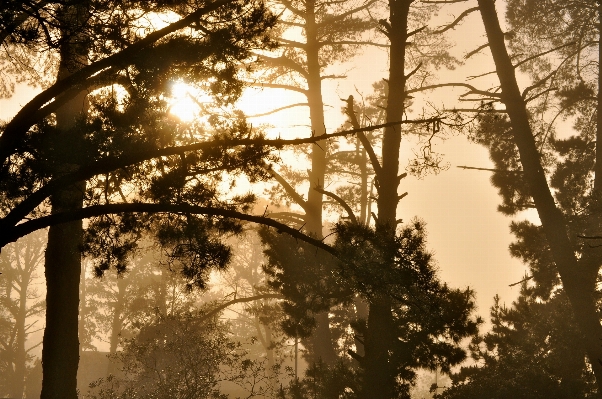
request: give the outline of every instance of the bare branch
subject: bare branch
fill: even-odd
[[[467,170],[476,170],[493,172],[498,173],[517,174],[521,174],[524,172],[520,171],[514,171],[498,169],[487,168],[477,167],[461,166],[457,166],[457,168],[459,168]]]
[[[295,107],[302,106],[309,106],[309,104],[307,103],[296,103],[290,105],[284,106],[265,113],[250,115],[245,115],[246,118],[254,118],[261,117],[273,114],[283,110]]]
[[[364,46],[364,45],[384,48],[388,48],[391,46],[388,44],[384,44],[368,41],[324,41],[319,43],[320,48],[321,47],[329,45],[357,45]]]
[[[348,214],[348,216],[352,221],[353,223],[357,224],[357,219],[353,211],[349,205],[339,196],[329,191],[327,191],[320,187],[314,187],[314,190],[318,191],[318,192],[327,196],[335,200],[339,205],[343,207]]]
[[[512,287],[518,285],[522,283],[530,280],[534,278],[534,276],[526,276],[526,277],[519,281],[515,283],[509,284],[509,287]]]
[[[477,48],[477,49],[471,51],[464,56],[464,59],[467,59],[476,54],[482,50],[488,47],[489,47],[489,43],[486,43],[478,47]]]
[[[250,297],[240,298],[236,298],[219,305],[215,308],[209,312],[203,315],[199,320],[202,321],[212,318],[226,308],[239,303],[245,303],[263,299],[285,299],[283,295],[279,294],[262,294]]]
[[[461,97],[464,97],[471,94],[476,94],[484,96],[495,97],[500,97],[500,94],[492,93],[488,91],[480,90],[469,84],[463,83],[443,83],[441,84],[437,84],[426,86],[420,87],[413,89],[408,90],[405,92],[409,94],[412,93],[419,92],[445,87],[463,87],[469,89],[469,92],[462,94]]]
[[[408,38],[419,33],[424,30],[429,26],[425,25],[420,28],[416,29],[413,31],[407,33],[407,38]]]
[[[283,188],[288,195],[299,205],[307,212],[308,205],[306,200],[298,193],[296,191],[281,175],[274,171],[272,167],[270,167],[267,170],[272,176]]]
[[[468,9],[461,13],[454,21],[443,28],[435,31],[432,33],[438,34],[446,32],[446,31],[454,28],[460,23],[462,19],[470,14],[475,11],[478,11],[478,7],[474,7],[469,9]]]
[[[303,94],[307,96],[308,94],[308,90],[304,89],[294,86],[286,84],[269,83],[253,82],[244,82],[248,85],[254,87],[263,87],[268,88],[283,89],[298,92]]]

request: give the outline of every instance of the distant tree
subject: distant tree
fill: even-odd
[[[568,299],[561,289],[556,289],[548,300],[542,302],[537,295],[537,291],[529,287],[526,282],[522,284],[520,297],[509,308],[500,304],[497,295],[491,311],[492,331],[474,338],[470,346],[474,365],[462,367],[461,371],[452,375],[452,385],[439,395],[434,396],[439,399],[461,398],[466,399],[487,397],[492,399],[513,397],[518,398],[590,398],[596,396],[596,386],[593,374],[587,363],[585,352],[576,337],[581,336],[574,319]]]
[[[38,292],[34,284],[35,279],[40,277],[41,266],[45,247],[45,231],[39,231],[5,247],[0,256],[0,285],[2,292],[0,300],[0,395],[17,398],[22,397],[29,371],[32,367],[34,358],[31,351],[40,345],[28,339],[30,334],[42,328],[40,321],[44,312],[44,302],[40,298],[42,294]]]
[[[123,350],[115,356],[123,377],[119,378],[112,376],[105,380],[101,379],[96,385],[100,388],[91,392],[88,397],[95,398],[116,397],[106,395],[110,393],[121,398],[178,398],[201,397],[221,397],[216,390],[222,368],[231,366],[240,356],[237,352],[237,345],[228,338],[227,327],[216,318],[202,318],[203,312],[197,314],[191,313],[176,314],[169,316],[160,315],[155,321],[143,327],[137,336],[128,340]],[[115,391],[111,391],[112,387],[116,387]]]

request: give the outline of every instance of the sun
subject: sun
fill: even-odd
[[[196,91],[192,86],[180,81],[181,82],[173,82],[171,86],[171,97],[169,109],[169,113],[175,116],[183,122],[191,122],[198,117],[199,112],[201,109],[201,102],[198,98]]]

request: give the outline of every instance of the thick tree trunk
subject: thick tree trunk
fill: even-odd
[[[319,62],[319,45],[317,39],[318,35],[315,17],[315,0],[307,0],[306,5],[306,31],[307,45],[306,49],[308,78],[307,79],[308,91],[307,97],[310,111],[311,127],[313,134],[317,136],[325,134],[325,123],[323,105],[321,80],[321,70]],[[309,185],[306,215],[306,227],[308,232],[319,238],[322,238],[322,210],[323,194],[313,189],[317,186],[323,187],[325,178],[327,145],[327,141],[320,141],[312,146],[311,157],[311,170],[309,174]],[[320,359],[325,363],[330,364],[336,362],[336,355],[332,341],[329,324],[328,311],[316,315],[317,326],[311,338],[314,351],[314,358],[309,360],[316,361]]]
[[[83,235],[82,220],[50,226],[45,258],[46,298],[46,325],[43,338],[42,361],[43,375],[41,399],[77,399],[77,374],[79,359],[78,325],[79,297],[81,266],[81,247]],[[85,61],[87,52],[78,35],[78,24],[86,18],[84,6],[69,6],[62,10],[64,21],[63,34],[64,40],[60,48],[61,54],[58,76],[59,80],[68,76],[81,67]],[[86,112],[86,93],[81,93],[56,111],[57,135],[54,139],[55,152],[63,155],[65,160],[75,158],[78,151],[78,144],[82,138],[80,133],[74,128],[78,120]],[[82,208],[85,183],[80,183],[56,193],[51,197],[52,213],[68,212]],[[72,171],[78,165],[66,162],[57,166],[52,172],[57,176]]]
[[[393,318],[390,299],[384,295],[370,302],[364,361],[365,370],[363,390],[363,398],[380,399],[391,399],[394,393],[396,371],[390,359],[390,354],[396,345],[393,329]],[[412,0],[389,0],[390,14],[390,66],[388,82],[389,86],[386,110],[386,123],[400,121],[404,113],[405,89],[405,48],[408,36],[407,21]],[[397,206],[399,201],[398,190],[399,155],[401,139],[401,126],[385,128],[382,146],[382,163],[380,172],[377,176],[378,182],[378,219],[376,225],[376,230],[389,235],[388,239],[394,240]]]
[[[599,392],[602,392],[602,330],[596,304],[598,295],[595,289],[596,278],[590,267],[577,261],[574,247],[570,240],[567,225],[561,212],[556,206],[545,177],[540,158],[529,122],[526,106],[519,90],[515,75],[515,71],[507,52],[493,0],[478,0],[479,6],[502,90],[502,98],[511,121],[515,143],[519,150],[522,167],[558,271],[564,288],[570,300],[578,324],[585,337],[583,344],[596,378]]]

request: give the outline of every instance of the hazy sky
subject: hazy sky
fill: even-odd
[[[438,175],[429,175],[420,180],[411,176],[401,181],[400,193],[406,191],[410,194],[399,203],[398,217],[408,221],[417,215],[427,222],[428,245],[439,265],[441,279],[454,287],[471,287],[477,292],[478,312],[487,319],[496,292],[508,304],[518,296],[519,286],[508,287],[523,278],[527,268],[509,255],[508,246],[512,240],[508,227],[511,220],[495,211],[500,199],[489,181],[490,172],[457,169],[458,165],[492,167],[484,148],[468,142],[464,137],[457,135],[436,143],[436,151],[445,154],[444,160],[451,167]],[[345,119],[339,110],[343,104],[339,98],[345,98],[350,94],[357,96],[356,89],[366,95],[370,95],[372,83],[387,76],[388,60],[385,51],[372,48],[353,60],[353,64],[344,66],[348,79],[325,82],[324,87],[328,132],[336,129]],[[261,92],[248,92],[239,104],[246,114],[260,113],[288,104],[306,101],[302,96],[267,90]],[[303,108],[295,108],[252,122],[256,123],[269,121],[283,137],[307,135],[309,130],[298,125],[309,125],[308,112]],[[486,42],[478,13],[474,13],[452,34],[457,46],[453,53],[459,57]],[[464,81],[464,76],[486,72],[492,69],[489,51],[484,51],[453,72],[440,71],[440,82]],[[35,92],[30,88],[20,87],[14,97],[0,101],[0,119],[5,119],[17,112]],[[429,99],[436,103],[452,107],[463,88],[432,93]],[[495,83],[494,75],[470,83],[485,90]],[[440,14],[441,21],[452,21],[460,8]],[[400,155],[401,167],[407,165],[408,153]],[[407,152],[411,145],[405,141],[402,145]],[[536,221],[536,216],[532,213],[527,215]]]

